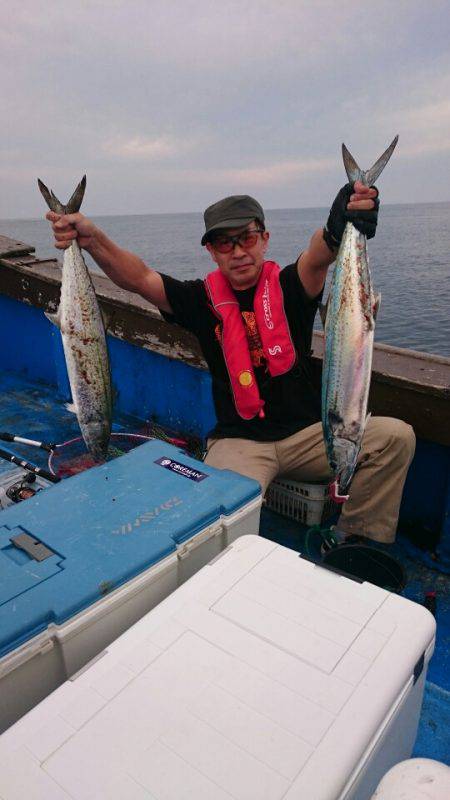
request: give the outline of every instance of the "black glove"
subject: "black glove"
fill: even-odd
[[[326,226],[323,232],[323,236],[326,243],[331,250],[338,249],[343,235],[346,223],[349,221],[363,234],[369,239],[375,236],[378,215],[379,203],[378,196],[373,198],[374,208],[370,210],[348,210],[347,205],[350,201],[350,197],[354,190],[353,185],[348,183],[339,191],[332,205]]]

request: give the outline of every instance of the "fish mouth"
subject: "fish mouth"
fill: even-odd
[[[339,494],[344,496],[348,495],[351,483],[357,466],[356,462],[357,452],[356,457],[349,463],[343,467],[336,477],[336,485],[337,485]]]
[[[357,468],[357,461],[360,450],[360,443],[353,441],[342,436],[335,436],[332,445],[332,452],[330,455],[330,463],[334,476],[334,482],[336,493],[340,496],[345,496],[348,494],[352,479]]]
[[[90,448],[89,451],[91,457],[95,464],[101,464],[107,462],[108,446],[106,449]]]
[[[349,494],[346,494],[344,490],[341,487],[340,479],[338,476],[335,480],[330,482],[328,487],[329,491],[329,495],[333,502],[339,505],[343,504],[347,500],[349,499]]]
[[[95,425],[89,432],[85,431],[82,434],[86,448],[95,464],[100,464],[104,463],[108,460],[108,456],[110,440],[110,428],[106,431],[104,426],[102,423],[101,431],[96,434]]]

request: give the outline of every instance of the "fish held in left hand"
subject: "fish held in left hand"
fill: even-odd
[[[325,346],[322,381],[322,422],[326,452],[333,478],[330,488],[330,495],[337,503],[348,499],[348,488],[356,469],[367,418],[367,407],[371,375],[375,322],[380,302],[380,296],[375,296],[370,275],[366,236],[361,233],[352,222],[347,220],[337,256],[328,301],[322,315],[325,331]],[[397,143],[398,136],[368,171],[361,170],[345,146],[342,146],[344,164],[350,184],[360,181],[366,186],[372,186],[387,163]]]
[[[73,403],[82,435],[87,448],[95,461],[101,462],[106,459],[112,424],[112,395],[109,362],[103,320],[91,278],[78,243],[75,238],[64,252],[60,303],[56,314],[47,314],[48,318],[60,328]],[[86,183],[85,175],[65,207],[58,199],[39,179],[39,188],[50,210],[62,215],[78,212],[83,199]]]

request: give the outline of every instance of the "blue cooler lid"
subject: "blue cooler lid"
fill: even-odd
[[[54,623],[61,623],[97,601],[104,595],[175,551],[177,545],[187,540],[223,515],[229,515],[260,494],[258,482],[228,470],[219,470],[190,458],[177,448],[155,439],[114,460],[72,477],[0,513],[0,657]]]

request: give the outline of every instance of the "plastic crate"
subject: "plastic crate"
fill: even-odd
[[[328,485],[298,482],[293,480],[276,478],[269,486],[266,492],[265,499],[266,507],[280,514],[310,526],[322,523],[336,512],[338,506],[330,499],[328,491]]]

